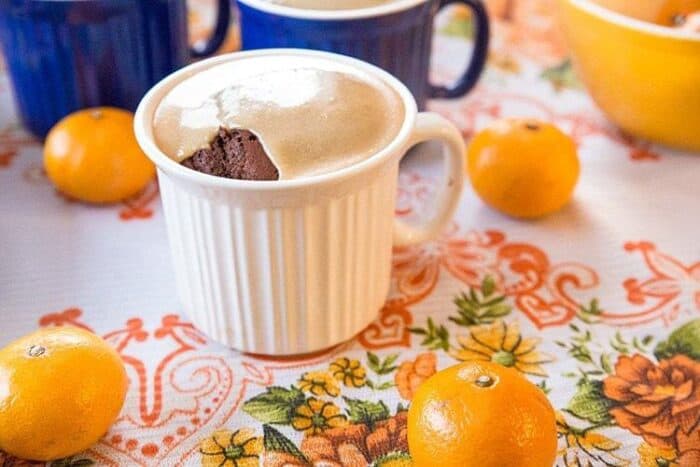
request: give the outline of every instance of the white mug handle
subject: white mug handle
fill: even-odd
[[[421,225],[415,227],[395,218],[393,240],[395,245],[400,246],[418,243],[436,237],[440,232],[450,221],[459,203],[464,182],[465,170],[465,143],[460,133],[452,123],[438,114],[430,112],[418,113],[413,132],[408,143],[407,148],[419,143],[432,140],[441,140],[445,145],[447,150],[443,151],[445,180],[442,188],[437,197],[437,208],[433,216]]]

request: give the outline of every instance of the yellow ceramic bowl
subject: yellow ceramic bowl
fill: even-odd
[[[568,38],[577,70],[593,98],[606,114],[626,132],[664,144],[700,152],[700,35],[650,23],[615,12],[589,0],[558,0],[562,26]]]

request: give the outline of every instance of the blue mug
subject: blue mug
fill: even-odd
[[[480,0],[396,0],[377,7],[351,10],[315,10],[294,8],[273,3],[267,0],[237,0],[240,16],[242,44],[244,50],[287,47],[323,50],[352,56],[374,64],[388,71],[401,80],[412,92],[420,109],[424,109],[428,98],[454,98],[463,96],[475,85],[485,65],[489,39],[489,25],[486,11]],[[429,82],[429,71],[434,19],[438,11],[445,6],[459,3],[467,5],[473,12],[475,28],[475,42],[472,57],[465,71],[453,85],[447,87],[434,85]]]
[[[230,19],[230,6],[227,0],[219,0],[217,24],[210,38],[200,50],[190,50],[187,35],[187,9],[185,0],[0,0],[0,39],[14,90],[15,100],[23,123],[35,135],[43,137],[57,121],[66,115],[81,108],[106,105],[135,110],[142,96],[159,80],[189,62],[190,58],[209,55],[216,51],[225,39]]]

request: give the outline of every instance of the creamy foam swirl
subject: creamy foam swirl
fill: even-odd
[[[154,134],[157,145],[165,154],[180,162],[198,149],[206,147],[220,127],[249,129],[258,135],[268,154],[279,170],[281,179],[298,178],[326,173],[352,165],[373,156],[396,137],[404,120],[404,105],[398,93],[382,81],[348,66],[317,58],[280,55],[239,59],[214,66],[191,76],[174,87],[161,101],[154,117]]]

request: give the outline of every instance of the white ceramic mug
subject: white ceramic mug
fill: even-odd
[[[219,56],[190,65],[165,78],[146,94],[135,113],[135,134],[144,152],[156,165],[179,295],[185,311],[196,325],[215,340],[242,351],[265,354],[301,354],[327,348],[353,337],[375,319],[387,296],[390,283],[392,243],[399,245],[423,241],[436,235],[452,217],[462,191],[464,167],[464,143],[458,130],[444,118],[432,113],[418,113],[414,99],[405,86],[383,70],[358,60],[324,52],[290,49],[272,49]],[[214,177],[185,168],[161,152],[154,142],[152,121],[161,99],[178,83],[213,65],[252,56],[269,56],[282,54],[303,56],[346,64],[381,79],[398,92],[405,107],[405,120],[397,137],[373,156],[347,168],[314,177],[275,181],[246,181]],[[407,225],[393,217],[400,160],[413,145],[428,140],[443,140],[446,177],[432,217],[420,226]]]

